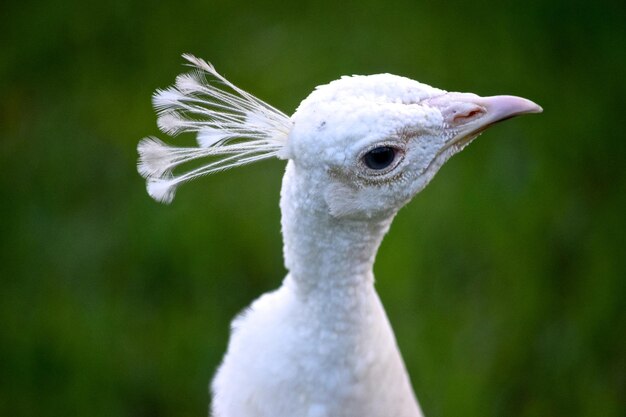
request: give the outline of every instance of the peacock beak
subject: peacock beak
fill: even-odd
[[[527,99],[515,96],[505,95],[482,97],[469,93],[447,93],[429,100],[428,104],[439,109],[443,117],[449,145],[465,145],[479,135],[482,131],[496,123],[519,115],[531,113],[540,113],[544,110],[535,103]]]
[[[521,97],[506,95],[498,95],[500,96],[482,97],[477,97],[474,102],[485,109],[486,113],[483,123],[487,127],[493,124],[519,115],[531,113],[541,113],[543,110],[539,105],[527,99]]]

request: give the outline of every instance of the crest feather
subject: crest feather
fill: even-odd
[[[167,203],[172,201],[177,185],[198,177],[271,157],[285,158],[284,151],[292,124],[290,118],[280,111],[233,84],[217,72],[210,63],[185,53],[184,57],[195,70],[177,77],[174,85],[162,90],[157,90],[153,97],[153,104],[158,116],[157,124],[161,131],[172,136],[187,132],[196,132],[199,147],[183,148],[173,147],[156,138],[143,138],[138,145],[138,171],[147,181],[148,192],[155,200]],[[184,163],[206,157],[212,157],[208,163],[178,176],[171,174],[174,168]]]

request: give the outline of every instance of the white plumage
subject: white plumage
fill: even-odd
[[[318,88],[301,103],[291,118],[228,82],[209,63],[186,55],[197,71],[177,77],[175,86],[155,93],[154,103],[159,115],[159,127],[166,133],[197,132],[200,148],[175,148],[151,137],[139,142],[139,172],[147,179],[149,195],[160,201],[171,202],[178,184],[206,174],[274,156],[288,160],[280,198],[285,263],[288,273],[280,288],[259,298],[241,315],[234,320],[228,350],[212,384],[214,417],[411,417],[422,416],[391,328],[374,287],[373,266],[376,252],[397,211],[430,182],[441,166],[493,123],[519,114],[541,112],[541,108],[528,100],[511,96],[482,97],[464,93],[449,93],[406,78],[387,74],[345,77]],[[188,161],[208,157],[209,163],[174,177],[173,169]]]

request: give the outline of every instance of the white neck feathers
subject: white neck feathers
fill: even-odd
[[[332,216],[320,194],[323,184],[318,184],[324,179],[317,179],[300,172],[294,162],[290,160],[285,174],[281,194],[282,228],[284,239],[284,251],[285,263],[291,278],[301,294],[307,294],[312,292],[331,293],[350,287],[371,286],[373,282],[372,268],[377,250],[393,218],[378,221],[337,219]]]

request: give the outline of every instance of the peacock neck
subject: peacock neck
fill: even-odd
[[[378,248],[393,218],[379,220],[335,218],[331,216],[323,198],[324,179],[302,174],[294,162],[290,160],[286,171],[281,192],[282,229],[284,241],[284,254],[286,267],[289,271],[289,279],[300,295],[307,296],[340,294],[364,288],[371,288],[373,284],[373,265]]]

